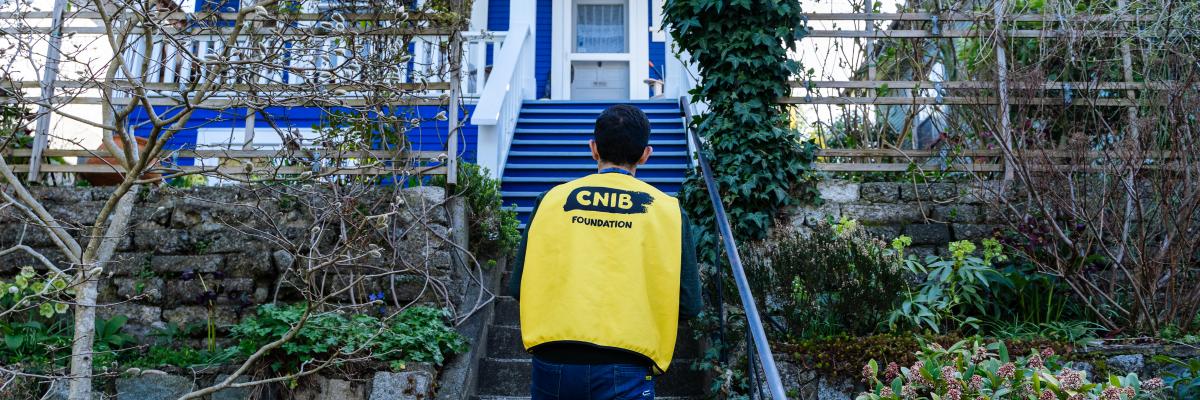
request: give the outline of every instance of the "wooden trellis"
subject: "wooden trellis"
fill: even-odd
[[[1036,83],[1010,81],[1011,57],[1006,51],[1009,39],[1029,39],[1052,40],[1079,37],[1121,39],[1145,20],[1127,12],[1126,1],[1121,0],[1115,13],[1098,15],[1010,14],[1008,0],[994,0],[992,12],[972,11],[879,13],[873,10],[872,1],[867,0],[859,13],[806,13],[808,22],[851,23],[853,29],[810,29],[805,38],[853,39],[867,56],[851,80],[800,79],[792,82],[792,94],[779,99],[779,103],[793,105],[854,106],[868,108],[891,106],[927,106],[972,107],[992,113],[998,137],[988,150],[947,151],[941,150],[886,148],[822,149],[817,169],[838,172],[898,172],[935,168],[946,171],[998,172],[1010,177],[1013,152],[1010,113],[1013,106],[1125,107],[1132,121],[1137,116],[1138,92],[1170,88],[1173,82],[1148,82],[1135,79],[1128,41],[1122,42],[1123,79],[1119,81],[1048,81]],[[922,40],[937,41],[969,38],[995,43],[990,62],[995,66],[994,76],[981,80],[935,81],[928,79],[907,80],[881,76],[877,62],[885,41]],[[1071,96],[1071,93],[1097,93],[1101,90],[1125,95],[1091,96]],[[864,117],[861,122],[869,132],[877,122]],[[1042,93],[1035,97],[1020,95],[1029,92]]]

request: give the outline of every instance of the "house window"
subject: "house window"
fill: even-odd
[[[582,3],[576,5],[576,39],[575,53],[626,53],[628,45],[627,40],[627,17],[624,3],[611,4]]]

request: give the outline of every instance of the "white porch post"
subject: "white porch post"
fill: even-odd
[[[516,72],[524,81],[522,99],[536,99],[537,91],[534,56],[536,51],[537,23],[537,0],[531,0],[510,2],[510,7],[509,23],[510,31],[515,27],[527,26],[530,33],[525,39],[524,46],[528,50],[522,53],[523,60],[519,64],[522,68]]]

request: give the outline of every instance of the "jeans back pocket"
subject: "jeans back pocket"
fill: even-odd
[[[562,365],[543,362],[534,358],[532,367],[531,392],[533,399],[538,399],[555,400],[559,399],[561,390]]]

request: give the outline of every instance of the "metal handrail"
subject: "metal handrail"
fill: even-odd
[[[748,352],[747,356],[753,384],[752,396],[760,391],[757,384],[757,371],[754,367],[754,354],[748,350],[752,342],[764,371],[767,386],[773,399],[783,400],[787,398],[764,330],[762,321],[752,294],[749,285],[721,198],[708,161],[703,153],[702,143],[696,131],[690,128],[691,113],[690,102],[686,96],[680,96],[680,106],[686,119],[685,128],[689,134],[688,139],[695,141],[697,158],[701,168],[709,196],[713,205],[714,213],[743,307],[746,315],[749,332],[747,347]]]

